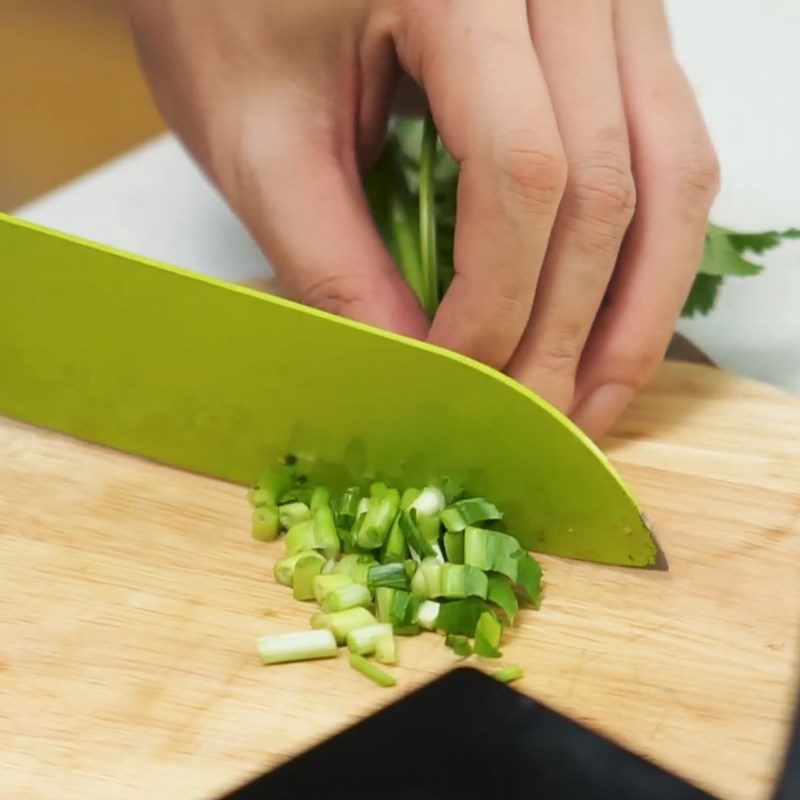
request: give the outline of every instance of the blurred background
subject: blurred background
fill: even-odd
[[[0,0],[0,151],[0,210],[9,211],[145,140],[164,129],[138,70],[122,3],[117,0]]]

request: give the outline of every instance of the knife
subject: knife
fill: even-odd
[[[506,376],[463,356],[278,298],[79,239],[0,214],[0,414],[171,465],[239,483],[248,484],[285,453],[313,460],[315,471],[335,486],[380,475],[404,484],[419,484],[434,475],[447,474],[506,509],[508,527],[528,549],[574,558],[628,566],[665,566],[648,525],[627,488],[599,449],[559,412]]]

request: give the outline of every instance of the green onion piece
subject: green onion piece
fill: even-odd
[[[323,628],[332,631],[338,644],[343,645],[346,641],[347,635],[353,630],[370,625],[377,624],[377,619],[365,608],[360,606],[342,611],[331,613],[318,612],[311,619],[311,627],[316,629]]]
[[[437,630],[447,633],[459,634],[466,636],[474,636],[476,626],[481,615],[487,608],[485,601],[477,597],[469,597],[462,600],[458,600],[442,603],[437,620]]]
[[[257,641],[258,651],[262,664],[266,665],[289,662],[335,657],[337,653],[337,644],[334,636],[330,630],[311,630],[259,637]]]
[[[521,551],[518,560],[518,567],[517,584],[521,590],[526,600],[536,606],[538,606],[541,596],[542,588],[541,584],[542,578],[542,572],[541,567],[538,562],[525,551]]]
[[[405,489],[401,498],[400,507],[403,510],[408,511],[412,505],[418,498],[421,494],[421,490],[412,487]]]
[[[421,602],[420,598],[410,595],[407,591],[395,590],[395,594],[392,600],[392,604],[389,615],[389,621],[395,629],[406,627],[416,624],[416,615]]]
[[[440,607],[440,603],[430,600],[425,600],[420,605],[417,611],[415,622],[421,627],[427,630],[435,630]]]
[[[273,541],[278,537],[279,531],[279,519],[277,510],[273,507],[264,505],[255,507],[252,514],[252,534],[253,538],[259,541]]]
[[[281,499],[282,494],[297,480],[293,466],[284,466],[271,471],[262,476],[255,484],[255,488],[261,490],[266,494],[266,505],[277,506]]]
[[[398,517],[398,524],[412,554],[418,559],[420,559],[431,556],[435,556],[435,551],[430,542],[423,537],[413,517],[411,512],[400,510]]]
[[[513,536],[500,532],[469,526],[465,529],[464,550],[464,563],[478,568],[484,571],[496,571],[506,575],[513,581],[517,581],[519,543]]]
[[[488,588],[487,599],[502,610],[509,622],[513,625],[518,609],[518,602],[509,578],[501,574],[491,574],[488,579]]]
[[[417,636],[420,632],[420,626],[417,624],[408,624],[410,625],[394,626],[393,629],[395,634],[401,636]]]
[[[452,532],[448,531],[444,533],[443,539],[446,557],[449,562],[457,564],[464,564],[464,532]]]
[[[314,581],[320,574],[321,570],[325,562],[320,560],[317,553],[309,554],[298,560],[294,572],[292,584],[293,586],[293,595],[296,600],[309,600],[314,599]]]
[[[445,641],[446,646],[452,649],[455,654],[462,658],[468,657],[473,653],[473,649],[467,636],[458,634],[447,634]]]
[[[334,569],[334,573],[339,574],[347,574],[356,582],[366,585],[368,580],[369,568],[378,562],[370,555],[366,555],[350,553],[343,556],[339,561]]]
[[[317,503],[317,509],[313,511],[314,528],[315,534],[318,544],[318,549],[321,549],[324,554],[327,558],[336,558],[340,553],[340,541],[336,530],[333,512],[329,505]]]
[[[415,596],[423,599],[427,597],[427,583],[425,575],[420,565],[412,578],[410,584],[411,593]]]
[[[523,672],[520,666],[515,664],[510,664],[503,667],[492,674],[492,677],[502,683],[510,683],[523,677]]]
[[[432,116],[429,112],[424,119],[421,147],[419,159],[419,188],[418,192],[419,212],[421,282],[423,289],[421,303],[429,318],[433,319],[439,302],[438,279],[438,254],[436,236],[435,171],[437,160],[437,149],[438,137]]]
[[[336,565],[336,560],[330,557],[325,563],[321,571],[321,575],[327,575],[333,572]]]
[[[487,521],[499,520],[503,516],[496,506],[483,498],[478,497],[460,500],[442,511],[441,519],[448,531],[455,532],[463,531],[468,526]]]
[[[295,525],[287,532],[284,542],[288,557],[300,551],[317,549],[319,545],[314,520],[310,519]]]
[[[374,495],[370,497],[368,510],[356,534],[356,544],[366,549],[372,549],[380,547],[384,542],[395,519],[399,506],[400,497],[396,490],[391,489],[381,496]]]
[[[398,589],[408,589],[409,583],[403,563],[387,563],[385,564],[376,564],[369,567],[367,584],[371,588],[376,588],[382,586]]]
[[[408,554],[408,549],[397,518],[396,517],[381,551],[381,562],[385,564],[392,562],[403,562],[406,558]]]
[[[315,488],[312,494],[310,502],[310,508],[312,512],[315,512],[321,508],[325,507],[330,508],[330,499],[331,501],[330,491],[325,487],[320,486]]]
[[[382,623],[391,623],[391,610],[397,590],[387,587],[378,587],[375,592],[376,614],[378,621]]]
[[[488,578],[484,572],[472,566],[459,564],[447,563],[441,566],[441,593],[445,598],[459,599],[471,596],[475,596],[486,599],[488,591]]]
[[[379,667],[362,656],[356,653],[350,653],[349,658],[349,663],[353,668],[378,685],[385,688],[396,686],[396,681],[394,677],[387,673]]]
[[[248,501],[253,508],[261,506],[269,505],[269,493],[265,490],[257,486],[251,486],[248,491]]]
[[[375,657],[380,663],[393,665],[397,663],[396,643],[393,635],[389,635],[378,637],[375,648]]]
[[[322,610],[328,613],[333,613],[361,606],[368,606],[372,601],[372,597],[370,591],[366,586],[359,583],[351,583],[353,584],[344,585],[330,591],[325,597],[321,604]]]
[[[403,563],[404,568],[407,576],[410,580],[415,575],[418,566],[417,562],[413,559],[406,559]]]
[[[381,637],[392,636],[392,627],[388,624],[377,624],[359,628],[350,632],[347,637],[347,645],[350,651],[363,655],[371,655],[375,652],[377,642]]]
[[[424,575],[426,587],[426,598],[432,598],[441,597],[443,593],[442,590],[442,564],[434,557],[424,559],[421,563],[419,568]]]
[[[304,502],[294,501],[278,507],[278,512],[281,529],[288,530],[297,524],[310,520],[312,516],[311,510]]]
[[[373,482],[370,487],[370,496],[379,497],[383,497],[390,491],[388,486],[383,482]]]
[[[330,592],[343,586],[350,585],[354,583],[351,577],[345,574],[320,574],[313,579],[314,598],[320,604]]]
[[[317,557],[322,566],[325,562],[324,557],[315,551],[301,551],[276,562],[274,566],[273,572],[276,582],[282,585],[289,586],[293,586],[294,575],[297,564],[302,559],[308,557]]]
[[[475,629],[475,637],[474,650],[477,655],[490,658],[498,658],[502,655],[498,647],[502,631],[502,625],[492,610],[487,610],[481,614]]]
[[[429,517],[437,515],[445,508],[445,497],[441,489],[436,486],[426,486],[409,507],[408,511],[415,511],[418,517]]]
[[[338,528],[351,529],[356,520],[358,504],[361,496],[360,491],[358,487],[349,487],[341,496],[336,504],[336,523]]]

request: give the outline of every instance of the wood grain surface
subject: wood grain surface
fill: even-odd
[[[380,707],[456,663],[434,634],[401,641],[397,690],[380,690],[349,669],[346,660],[262,668],[253,645],[258,634],[306,628],[311,609],[272,582],[271,568],[283,545],[261,545],[250,540],[245,490],[0,419],[0,775],[0,795],[5,798],[210,798]],[[541,611],[526,611],[504,647],[505,661],[522,663],[527,673],[519,688],[703,786],[731,800],[767,797],[782,754],[796,686],[800,624],[800,402],[773,389],[700,366],[668,364],[617,427],[606,448],[646,508],[669,559],[670,572],[634,571],[545,558],[546,596]]]

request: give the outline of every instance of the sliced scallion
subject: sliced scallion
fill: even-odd
[[[253,508],[252,519],[252,534],[253,538],[259,541],[272,541],[277,538],[280,530],[278,512],[274,507],[266,505],[260,505]]]
[[[397,652],[395,638],[391,633],[387,635],[379,637],[376,641],[375,650],[375,657],[381,664],[397,664]]]
[[[298,560],[295,568],[292,582],[294,598],[298,600],[310,600],[314,599],[314,581],[320,574],[321,570],[325,562],[320,560],[317,553],[310,553]]]
[[[460,564],[446,563],[440,567],[441,575],[441,593],[445,598],[460,599],[470,596],[475,596],[486,599],[488,591],[488,579],[484,572],[472,566]]]
[[[336,505],[336,523],[338,527],[349,530],[351,529],[357,517],[357,510],[361,494],[358,487],[350,487],[340,497]]]
[[[523,677],[523,672],[520,666],[515,664],[508,664],[492,674],[492,677],[502,683],[510,683]]]
[[[396,490],[392,489],[381,495],[373,494],[369,500],[369,507],[356,534],[356,541],[359,546],[368,549],[374,549],[382,546],[388,535],[398,510],[400,498]]]
[[[391,611],[395,595],[397,590],[387,587],[378,587],[375,591],[375,595],[376,615],[380,623],[391,623]]]
[[[377,642],[381,637],[392,636],[392,627],[388,624],[377,624],[359,628],[350,632],[347,637],[347,645],[350,651],[363,655],[372,655],[376,649]]]
[[[333,657],[337,656],[337,645],[336,640],[332,632],[328,630],[313,630],[263,636],[258,638],[257,643],[258,652],[262,663],[266,665]]]
[[[469,639],[467,636],[458,634],[447,634],[445,638],[445,643],[447,647],[451,648],[456,655],[462,658],[465,658],[473,654],[473,649]]]
[[[426,630],[435,630],[440,608],[440,603],[430,600],[425,600],[419,606],[417,610],[416,619],[417,624]]]
[[[474,651],[477,655],[490,658],[498,658],[502,655],[498,647],[502,632],[502,625],[494,613],[490,610],[486,610],[481,614],[475,629]]]
[[[327,593],[321,604],[322,609],[327,613],[334,613],[361,606],[365,607],[371,603],[372,599],[370,591],[365,585],[358,583],[352,583],[347,585],[343,585]]]
[[[482,522],[498,520],[502,518],[502,514],[495,505],[483,498],[478,497],[460,500],[442,511],[441,518],[443,525],[451,532],[461,532],[468,526],[472,526]]]
[[[510,579],[506,576],[501,574],[491,574],[488,578],[488,588],[487,599],[502,610],[509,622],[513,625],[518,609],[518,601],[511,585]]]
[[[396,679],[375,664],[359,654],[350,652],[349,657],[349,663],[354,669],[381,687],[387,688],[396,686]]]
[[[466,636],[474,636],[476,626],[481,615],[487,608],[485,601],[477,597],[469,597],[462,600],[456,600],[442,604],[439,613],[437,621],[437,629],[446,633],[460,634]]]
[[[312,519],[312,514],[310,509],[304,502],[294,501],[278,507],[278,512],[281,528],[287,530],[300,523]]]
[[[338,644],[343,645],[346,641],[347,635],[353,630],[370,625],[377,624],[375,617],[365,608],[360,606],[342,611],[331,613],[320,612],[314,615],[311,620],[311,627],[317,629],[324,628],[330,630],[334,635]]]
[[[370,588],[376,588],[382,586],[398,589],[408,589],[409,582],[404,565],[401,563],[392,562],[394,563],[377,564],[370,566],[368,570],[368,574],[367,583]]]
[[[313,579],[314,596],[317,602],[321,604],[327,595],[332,591],[346,585],[350,585],[355,583],[349,575],[343,574],[329,573],[331,574],[321,574]]]
[[[273,572],[276,582],[282,585],[289,586],[293,586],[294,574],[297,565],[300,560],[309,556],[318,558],[321,565],[324,565],[325,561],[324,557],[315,551],[301,551],[291,556],[289,556],[276,562]]]
[[[455,532],[445,531],[443,539],[446,557],[448,562],[459,564],[464,564],[464,532]]]

